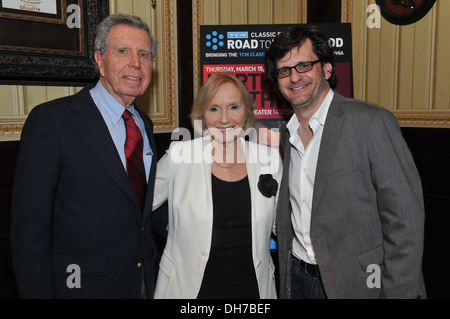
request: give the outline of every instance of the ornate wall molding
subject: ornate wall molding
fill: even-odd
[[[2,116],[0,119],[0,142],[3,141],[19,140],[22,129],[27,116]]]
[[[159,62],[156,66],[160,68],[158,71],[158,87],[155,84],[151,94],[159,96],[154,101],[155,105],[152,105],[152,111],[148,112],[154,124],[155,132],[171,132],[178,127],[178,83],[177,50],[177,19],[176,0],[171,1],[162,1],[157,3],[156,10],[160,9],[161,15],[157,14],[155,18],[164,17],[159,23],[163,25],[161,33],[157,33],[160,49],[157,58]]]
[[[194,59],[193,64],[194,75],[193,73],[194,81],[194,94],[195,96],[200,88],[200,82],[201,84],[200,77],[200,29],[202,14],[202,7],[201,0],[192,0],[193,6],[193,55]]]
[[[307,0],[300,0],[299,3],[300,10],[299,15],[301,24],[302,23],[306,23],[307,21]]]
[[[441,110],[443,111],[435,110],[425,110],[421,111],[405,110],[394,110],[393,113],[397,118],[401,127],[422,127],[445,128],[450,128],[450,110]]]
[[[352,21],[353,7],[353,1],[351,0],[343,0],[342,2],[341,21],[341,22],[346,23],[350,22]]]

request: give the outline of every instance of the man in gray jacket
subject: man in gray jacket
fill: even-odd
[[[403,138],[396,119],[393,114],[380,106],[344,97],[333,91],[336,85],[334,56],[325,36],[317,29],[296,25],[278,35],[265,56],[266,71],[284,97],[292,106],[295,113],[282,131],[281,143],[284,155],[284,169],[277,210],[277,234],[280,269],[280,298],[425,298],[426,294],[421,268],[423,249],[424,227],[424,209],[421,182],[411,154]]]

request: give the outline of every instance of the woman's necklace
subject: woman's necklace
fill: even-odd
[[[214,150],[213,153],[213,160],[215,164],[219,167],[223,169],[229,169],[237,165],[239,160],[235,159],[236,161],[230,165],[222,165],[218,163],[214,157]],[[237,140],[235,140],[233,144],[234,144],[234,154],[237,154]]]
[[[228,169],[233,167],[238,163],[236,162],[228,166],[226,166],[219,164],[214,158],[214,163],[221,168],[226,169]]]

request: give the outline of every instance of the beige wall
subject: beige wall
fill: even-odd
[[[395,26],[381,18],[381,28],[369,29],[366,25],[366,20],[369,15],[366,11],[368,5],[375,3],[375,0],[342,0],[342,22],[352,22],[354,68],[354,97],[379,104],[393,111],[404,126],[450,127],[450,42],[447,37],[450,27],[450,1],[437,1],[432,10],[419,22],[406,26]],[[147,111],[155,121],[157,132],[170,132],[178,123],[177,112],[178,104],[177,89],[175,0],[156,0],[156,8],[152,9],[152,0],[110,0],[110,13],[120,12],[138,15],[148,22],[153,32],[160,42],[160,48],[156,62],[153,81],[146,95],[138,100],[139,105]],[[306,0],[192,0],[194,8],[194,64],[198,71],[199,51],[199,25],[204,24],[239,24],[302,23],[306,22]],[[20,138],[20,131],[27,114],[35,106],[46,101],[76,93],[81,88],[75,87],[59,87],[2,85],[0,89],[0,140],[16,140]],[[200,83],[198,79],[199,73],[195,72],[194,77],[195,83]]]
[[[306,0],[216,0],[201,0],[199,3],[201,7],[201,24],[209,25],[216,24],[265,24],[276,23],[280,24],[287,23],[299,23],[306,22]]]

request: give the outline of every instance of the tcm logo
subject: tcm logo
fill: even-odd
[[[248,37],[248,32],[228,32],[227,34],[227,38],[230,39],[247,39]]]
[[[79,265],[75,264],[71,264],[67,266],[66,272],[71,274],[67,277],[66,284],[69,289],[77,288],[81,288],[81,270]]]

